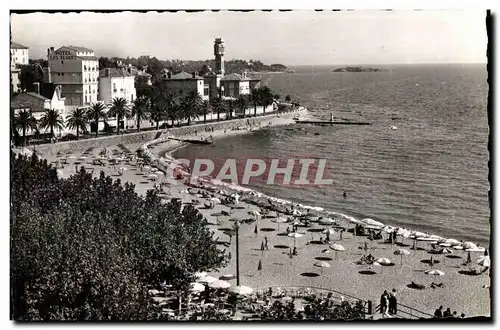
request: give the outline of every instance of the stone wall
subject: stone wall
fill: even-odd
[[[112,135],[108,136],[76,141],[59,142],[55,144],[40,145],[35,148],[37,153],[48,156],[56,154],[58,152],[64,153],[69,151],[74,152],[84,151],[90,148],[107,148],[121,144],[126,146],[132,144],[141,144],[158,138],[159,133],[172,135],[176,137],[181,137],[194,134],[196,130],[200,134],[209,134],[205,132],[205,127],[216,130],[232,129],[232,127],[245,126],[248,119],[256,124],[261,123],[264,125],[272,118],[278,116],[277,112],[269,115],[263,116],[239,119],[203,124],[196,124],[182,127],[134,133],[119,135]],[[291,118],[306,114],[308,109],[302,107],[297,110],[279,114],[280,118]]]

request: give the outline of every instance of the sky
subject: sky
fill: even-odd
[[[424,63],[486,63],[487,36],[485,22],[485,12],[481,10],[452,10],[340,11],[342,12],[301,10],[289,12],[241,12],[159,13],[155,12],[141,13],[124,12],[118,13],[86,13],[51,14],[45,13],[11,14],[12,40],[30,47],[30,58],[46,58],[47,48],[68,45],[82,46],[93,49],[97,56],[137,57],[141,55],[150,55],[162,59],[203,60],[213,58],[213,40],[218,37],[222,37],[226,45],[226,59],[260,60],[266,64],[279,63],[287,65],[314,65]]]

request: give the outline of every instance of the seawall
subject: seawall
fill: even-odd
[[[205,124],[201,123],[180,127],[119,135],[113,135],[89,139],[74,141],[59,142],[54,144],[39,145],[34,148],[29,146],[30,151],[35,149],[37,153],[46,156],[56,155],[58,151],[62,153],[83,151],[92,148],[106,148],[121,144],[125,145],[145,143],[157,139],[165,134],[172,135],[178,137],[193,135],[197,132],[200,134],[209,135],[205,130],[207,128],[214,131],[227,129],[228,130],[234,127],[245,126],[248,120],[258,125],[260,122],[264,127],[271,118],[278,116],[281,118],[291,118],[299,116],[303,116],[307,114],[307,109],[303,107],[299,107],[298,109],[287,112],[275,113],[263,116],[243,118]]]

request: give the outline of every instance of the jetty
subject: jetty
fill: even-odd
[[[319,125],[323,126],[330,125],[372,125],[368,122],[367,122],[352,120],[343,119],[335,121],[332,113],[330,119],[331,120],[301,120],[297,118],[294,118],[296,124],[304,124]]]

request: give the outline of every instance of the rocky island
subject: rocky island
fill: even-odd
[[[343,68],[338,68],[333,70],[332,72],[378,72],[387,71],[382,69],[377,68],[373,68],[357,67],[345,67]]]

